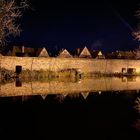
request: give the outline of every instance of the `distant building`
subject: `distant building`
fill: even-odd
[[[92,56],[90,52],[87,48],[86,45],[80,54],[79,57],[80,58],[92,58]]]
[[[90,53],[92,54],[92,58],[101,59],[105,59],[105,57],[102,52],[97,50],[94,50]]]
[[[117,54],[117,59],[135,59],[135,52],[133,51],[118,51]]]
[[[14,46],[12,47],[6,51],[4,52],[4,56],[11,56],[26,57],[49,57],[49,55],[46,49],[46,48],[41,47],[43,48],[34,48],[22,46]]]
[[[9,56],[26,57],[53,57],[70,58],[85,58],[102,59],[135,59],[140,59],[140,47],[134,51],[116,51],[111,53],[107,53],[104,55],[101,50],[97,50],[89,51],[87,47],[85,46],[82,50],[79,48],[78,47],[72,56],[66,49],[62,49],[57,56],[57,54],[52,55],[47,51],[45,47],[39,48],[34,48],[22,46],[13,46],[13,47],[5,49],[1,54],[4,56]]]
[[[114,51],[116,52],[108,53],[106,55],[106,59],[135,59],[135,52],[133,51]]]
[[[63,50],[59,53],[58,57],[65,58],[72,58],[72,57],[69,52],[65,49]]]
[[[10,48],[6,54],[8,56],[16,56],[20,57],[29,56],[31,57],[34,56],[35,50],[36,49],[28,47],[22,46],[14,46]]]
[[[105,57],[101,51],[99,51],[96,57],[98,59],[105,59]]]
[[[38,48],[37,53],[36,51],[36,56],[41,57],[49,57],[49,55],[46,49],[47,48]]]

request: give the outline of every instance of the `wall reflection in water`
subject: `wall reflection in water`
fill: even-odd
[[[103,77],[99,78],[95,77],[91,79],[87,79],[87,78],[76,81],[69,81],[71,80],[65,81],[60,80],[44,81],[29,81],[23,82],[19,79],[16,79],[16,82],[7,83],[3,84],[0,85],[0,96],[15,96],[38,95],[42,95],[43,99],[44,98],[46,97],[43,95],[54,94],[64,94],[62,95],[70,94],[74,93],[74,94],[78,93],[82,93],[83,97],[85,98],[87,97],[89,92],[94,92],[98,91],[100,93],[104,91],[120,91],[131,90],[135,90],[139,91],[140,87],[140,77],[130,77],[128,78],[124,77],[120,78],[114,77]],[[72,95],[75,96],[77,95]]]

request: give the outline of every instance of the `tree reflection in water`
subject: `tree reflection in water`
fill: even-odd
[[[135,103],[134,110],[135,108],[138,114],[137,119],[138,120],[134,121],[133,126],[135,128],[140,132],[140,97],[137,97],[135,101]]]

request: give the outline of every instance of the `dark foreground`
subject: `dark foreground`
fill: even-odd
[[[134,108],[136,108],[136,101],[139,96],[140,98],[140,93],[132,93],[110,92],[100,93],[90,93],[86,100],[85,100],[81,94],[79,97],[72,97],[68,95],[64,100],[60,100],[56,95],[48,95],[44,101],[41,96],[25,97],[16,97],[0,98],[0,135],[6,137],[17,138],[22,139],[20,138],[28,139],[29,135],[36,138],[40,139],[45,137],[47,139],[52,139],[56,137],[58,139],[64,138],[65,139],[72,139],[79,138],[88,139],[88,137],[96,139],[118,139],[125,139],[140,140],[140,121],[138,122],[140,118],[139,110]]]

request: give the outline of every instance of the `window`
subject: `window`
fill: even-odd
[[[22,66],[16,66],[16,73],[19,74],[22,72]]]

